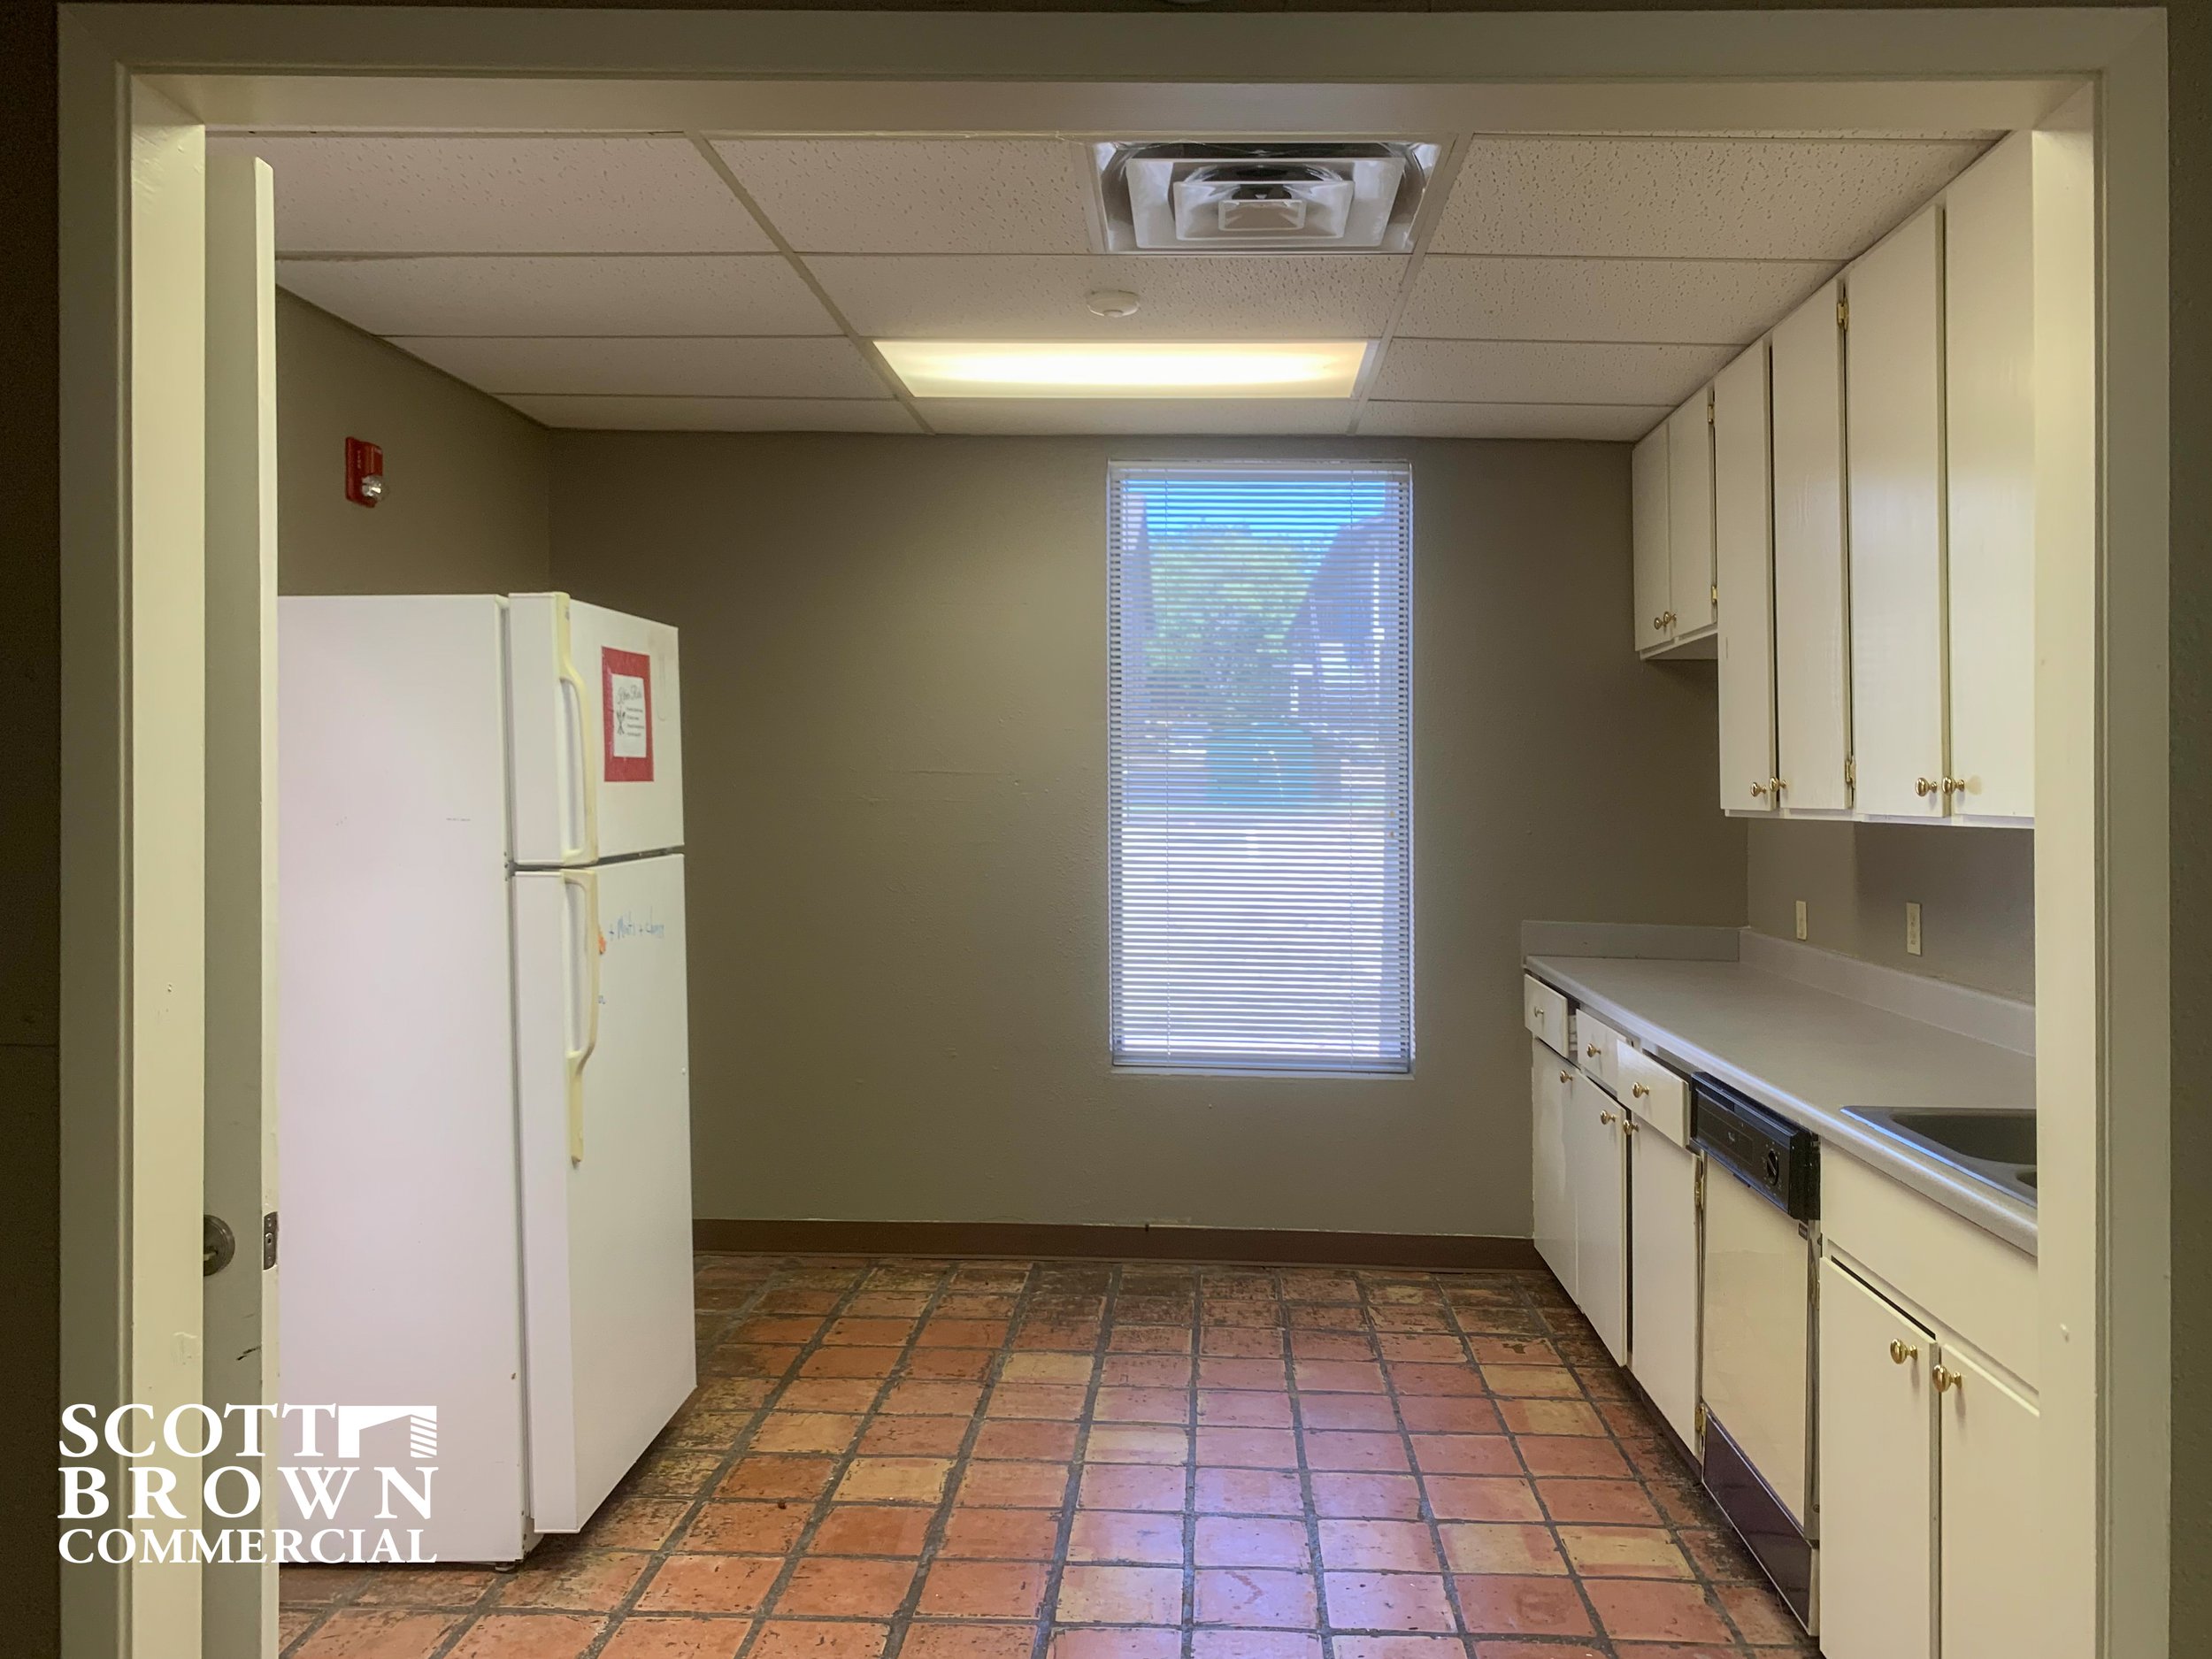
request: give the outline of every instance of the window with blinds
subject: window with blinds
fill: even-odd
[[[1110,471],[1110,1026],[1117,1064],[1207,1070],[1406,1072],[1412,1062],[1409,723],[1410,477],[1402,465],[1118,464]]]

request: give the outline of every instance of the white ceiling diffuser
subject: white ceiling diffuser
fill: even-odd
[[[1391,142],[1102,143],[1093,146],[1094,205],[1102,250],[1109,252],[1403,252],[1410,247],[1415,217],[1440,151],[1437,145]]]

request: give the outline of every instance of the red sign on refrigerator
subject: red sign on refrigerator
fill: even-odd
[[[602,649],[604,776],[607,782],[653,780],[651,661],[645,654],[606,647]]]

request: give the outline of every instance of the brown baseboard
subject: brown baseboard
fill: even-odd
[[[1543,1264],[1531,1240],[1521,1238],[1139,1225],[699,1218],[694,1221],[695,1247],[701,1251],[885,1256],[1041,1257],[1447,1269],[1538,1269]]]

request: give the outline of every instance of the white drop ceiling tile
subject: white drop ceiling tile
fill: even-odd
[[[1371,401],[1363,411],[1359,427],[1360,435],[1632,442],[1641,438],[1672,411],[1666,405],[1437,403]]]
[[[1458,171],[1431,247],[1437,252],[1842,260],[1854,257],[1939,189],[1985,147],[1980,141],[1947,141],[1486,137],[1472,141]]]
[[[704,157],[683,137],[536,137],[250,134],[210,140],[211,151],[259,155],[273,170],[279,252],[766,252],[774,246]]]
[[[1093,256],[1053,257],[1010,256],[817,257],[807,265],[857,331],[869,337],[1003,340],[1346,339],[1378,336],[1387,320],[1405,262],[1400,256]],[[1094,316],[1085,297],[1099,289],[1128,289],[1141,299],[1137,313],[1119,319]]]
[[[470,384],[494,394],[557,394],[832,398],[891,396],[889,389],[851,342],[841,336],[810,338],[595,337],[502,338],[394,336],[391,342]]]
[[[1082,254],[1089,250],[1082,145],[1048,139],[719,139],[714,145],[781,235],[802,252]]]
[[[373,259],[280,259],[278,284],[371,333],[387,335],[546,336],[549,335],[819,334],[838,332],[835,323],[784,257],[757,256],[390,257]]]
[[[734,432],[799,431],[918,433],[921,430],[903,405],[892,401],[699,397],[585,396],[511,394],[503,401],[547,426],[584,430],[674,430]]]
[[[1299,434],[1342,434],[1348,430],[1352,407],[1347,400],[1262,399],[923,399],[918,408],[936,431],[956,434],[1166,435],[1210,434],[1249,436]]]
[[[1546,342],[1480,342],[1400,338],[1393,342],[1370,393],[1374,399],[1459,403],[1610,403],[1677,406],[1737,354],[1733,346]]]
[[[1826,280],[1834,268],[1829,262],[1760,262],[1431,256],[1417,273],[1399,331],[1407,335],[1468,339],[1744,343],[1756,338]]]

